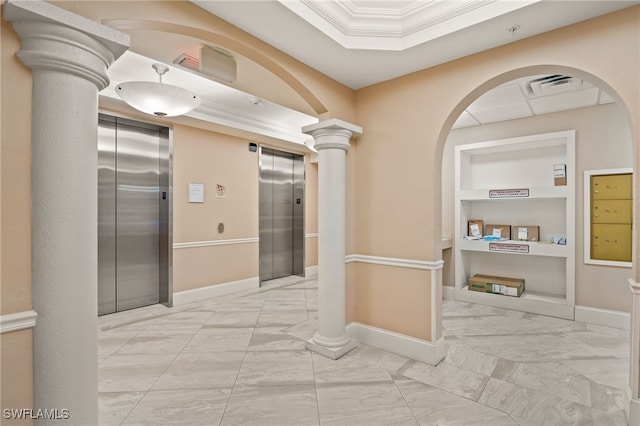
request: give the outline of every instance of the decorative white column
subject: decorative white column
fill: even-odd
[[[67,424],[98,425],[97,328],[97,143],[98,91],[108,86],[107,68],[129,47],[129,36],[41,1],[9,1],[4,4],[4,18],[9,20],[20,37],[22,46],[17,55],[33,72],[32,109],[32,290],[33,308],[38,314],[34,335],[34,408],[51,410]],[[36,422],[51,423],[50,419],[44,418]]]
[[[631,344],[630,351],[630,367],[629,382],[631,394],[630,395],[629,416],[628,420],[630,426],[640,426],[640,284],[635,282],[633,279],[629,279],[630,289],[632,293],[631,329],[630,340]]]
[[[345,264],[346,152],[350,146],[349,142],[351,137],[362,133],[362,128],[337,119],[333,119],[304,127],[302,131],[313,136],[315,141],[314,147],[318,153],[318,329],[313,338],[306,342],[306,348],[333,359],[337,359],[357,347],[357,341],[349,336],[345,327]]]

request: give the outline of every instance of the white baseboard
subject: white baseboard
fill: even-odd
[[[248,279],[225,283],[194,289],[178,292],[173,294],[173,305],[176,306],[204,300],[220,296],[232,294],[241,291],[255,289],[259,287],[259,277],[254,277]]]
[[[318,273],[318,266],[316,265],[314,266],[310,266],[305,268],[305,277],[312,277],[317,275]]]
[[[630,314],[625,312],[608,310],[583,306],[575,306],[575,320],[592,324],[628,330],[630,329]]]
[[[411,359],[433,365],[436,365],[446,357],[446,346],[443,338],[440,339],[434,343],[371,326],[355,322],[352,322],[346,327],[351,336],[355,338],[358,342],[394,353]]]
[[[442,287],[442,291],[443,299],[454,300],[455,300],[455,288],[452,286],[447,286],[443,285]]]

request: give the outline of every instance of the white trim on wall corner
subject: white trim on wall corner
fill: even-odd
[[[443,285],[442,287],[443,295],[443,299],[454,300],[455,300],[455,288],[452,286],[447,286]]]
[[[431,336],[437,336],[437,306],[439,302],[437,299],[437,272],[443,268],[444,262],[442,259],[435,261],[429,261],[395,258],[354,254],[350,254],[345,257],[345,263],[350,263],[355,262],[414,269],[431,271],[430,278],[431,311]]]
[[[631,318],[629,313],[618,311],[608,310],[584,306],[575,305],[575,321],[580,321],[592,324],[627,330],[629,330]]]
[[[445,358],[447,350],[445,342],[443,338],[438,339],[435,343],[423,340],[375,327],[356,322],[352,322],[346,327],[351,336],[355,338],[358,342],[384,350],[418,361],[432,365],[436,365]]]
[[[238,244],[259,243],[259,237],[253,237],[251,238],[230,239],[224,240],[200,241],[192,242],[176,243],[172,244],[174,249],[192,248],[203,247],[215,246],[232,245]]]
[[[382,257],[378,256],[374,256],[354,254],[350,254],[345,257],[345,263],[350,263],[354,262],[374,264],[407,268],[426,270],[433,270],[431,271],[442,269],[444,262],[443,260],[433,261],[427,261],[407,259]]]
[[[225,283],[194,289],[173,293],[173,305],[176,306],[213,298],[220,296],[232,294],[240,291],[256,289],[259,288],[259,278],[257,277]]]
[[[307,238],[318,238],[318,233],[309,233],[304,236]]]
[[[1,334],[28,329],[35,327],[36,323],[37,313],[32,310],[30,311],[26,311],[4,315],[0,315],[0,334]]]

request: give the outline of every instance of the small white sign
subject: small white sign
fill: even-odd
[[[525,227],[519,227],[518,230],[518,239],[521,240],[528,240],[528,229]]]
[[[204,183],[189,182],[189,203],[204,203]]]
[[[480,230],[479,225],[477,224],[471,224],[470,227],[471,232],[474,237],[482,236]]]

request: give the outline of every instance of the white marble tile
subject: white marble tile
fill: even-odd
[[[104,359],[118,351],[122,346],[139,334],[143,330],[127,330],[114,329],[98,333],[98,354],[99,358]]]
[[[500,360],[492,377],[500,380],[529,388],[549,395],[558,397],[587,406],[591,406],[591,381],[573,370],[559,363],[519,363],[511,361]]]
[[[561,333],[547,333],[545,334],[505,335],[491,336],[459,336],[460,341],[475,351],[496,356],[513,361],[524,362],[555,361],[573,359],[588,356],[589,348],[583,343]]]
[[[303,307],[303,310],[284,311],[263,311],[260,315],[258,320],[257,327],[281,327],[283,328],[298,324],[307,320],[308,318],[307,311]]]
[[[593,382],[591,382],[591,406],[596,409],[607,412],[624,411],[626,406],[625,390],[615,388]]]
[[[488,380],[487,376],[444,363],[434,366],[414,361],[409,361],[398,373],[406,377],[422,382],[467,398],[472,400],[477,401]]]
[[[156,329],[165,330],[199,330],[212,314],[209,312],[204,312],[196,311],[194,312],[186,311],[169,314],[149,321],[149,326],[147,330],[152,330]]]
[[[396,383],[420,425],[475,426],[517,426],[517,422],[512,421],[509,416],[502,412],[439,389],[413,380],[397,380]]]
[[[151,390],[231,388],[234,386],[240,368],[245,355],[245,352],[183,352],[175,359],[158,379]]]
[[[321,425],[348,425],[352,426],[359,425],[416,425],[417,421],[396,385],[392,382],[378,383],[377,381],[365,384],[360,383],[354,384],[326,384],[317,386],[318,409]]]
[[[346,356],[336,360],[330,359],[316,353],[312,353],[313,363],[313,368],[316,384],[333,383],[344,383],[379,382],[392,381],[390,374],[386,369],[364,362],[352,357]]]
[[[252,311],[244,311],[222,312],[212,312],[202,327],[209,328],[222,328],[227,327],[248,328],[252,328],[256,326],[258,318],[260,314],[260,310],[256,310]]]
[[[443,327],[448,347],[448,357],[435,368],[364,344],[335,362],[303,350],[304,342],[317,331],[317,278],[292,277],[271,282],[262,287],[174,308],[157,305],[99,317],[99,379],[101,424],[181,424],[304,425],[335,424],[339,425],[522,426],[558,425],[625,426],[624,400],[628,371],[628,331],[449,300],[443,302]]]
[[[393,373],[397,372],[401,368],[410,360],[408,358],[380,349],[366,345],[360,344],[356,349],[348,353],[346,356],[377,366]]]
[[[99,393],[98,397],[99,415],[99,426],[116,426],[120,425],[142,398],[145,394],[145,392],[109,392],[107,393]]]
[[[617,411],[611,412],[594,409],[592,410],[593,422],[593,426],[627,426],[628,424],[626,415],[624,411]]]
[[[313,337],[318,327],[318,323],[317,319],[313,318],[289,327],[283,328],[282,332],[293,336],[305,341]]]
[[[98,375],[99,379],[98,388],[99,392],[116,392],[139,391],[148,391],[175,358],[177,354],[136,354],[134,355],[113,355],[101,363],[98,367]]]
[[[263,351],[286,350],[305,350],[305,341],[286,333],[282,332],[280,327],[266,327],[264,328],[256,328],[247,349],[249,351]]]
[[[243,387],[235,388],[231,397],[227,408],[220,424],[224,425],[263,426],[273,425],[282,426],[290,425],[292,426],[319,425],[315,386],[309,385],[293,385],[275,386]]]
[[[219,424],[227,404],[230,392],[228,389],[198,389],[194,390],[149,391],[124,421],[123,425],[153,426],[158,425],[188,425],[193,426]]]
[[[617,388],[623,389],[627,386],[629,379],[629,363],[628,358],[622,359],[599,359],[594,359],[561,360],[562,364],[566,365],[577,372],[598,383]]]
[[[252,311],[260,311],[264,304],[264,296],[258,295],[253,295],[246,297],[234,297],[234,298],[222,301],[214,300],[203,304],[203,306],[216,312]]]
[[[263,386],[267,385],[271,386],[293,384],[314,384],[314,379],[311,352],[301,350],[299,351],[265,351],[247,352],[238,375],[236,383],[237,386]]]
[[[455,366],[487,376],[490,376],[493,372],[498,362],[498,357],[481,353],[473,350],[462,344],[449,343],[447,345],[448,351],[444,362]]]
[[[491,378],[487,384],[478,402],[517,417],[542,425],[592,425],[592,416],[590,408],[564,399],[546,394],[521,386]]]
[[[181,352],[193,336],[193,332],[189,330],[169,330],[147,329],[142,331],[126,343],[116,352],[118,355],[131,354],[162,354],[171,353],[176,354]]]
[[[202,328],[196,333],[188,344],[184,348],[184,352],[214,352],[237,351],[245,351],[254,332],[252,328]]]

